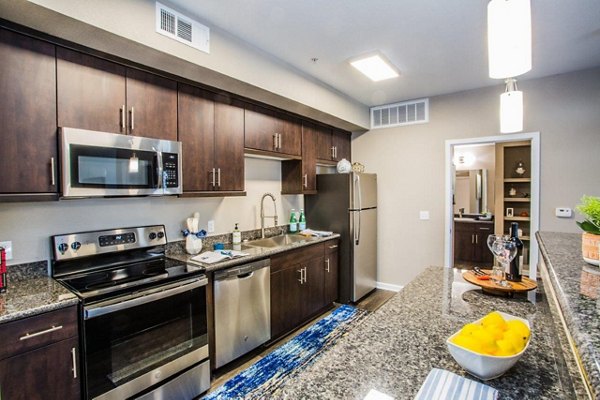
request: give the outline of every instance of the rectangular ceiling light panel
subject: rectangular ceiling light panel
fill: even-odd
[[[400,76],[399,75],[398,71],[387,61],[379,54],[375,54],[367,57],[350,61],[351,65],[362,73],[375,82]]]

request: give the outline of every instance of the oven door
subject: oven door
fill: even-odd
[[[83,317],[83,330],[85,375],[85,389],[89,399],[126,399],[151,387],[156,386],[208,359],[207,321],[206,312],[206,278],[203,276],[151,289],[144,292],[105,301],[94,305],[84,306]]]
[[[62,194],[63,198],[86,197],[164,195],[181,193],[180,176],[180,143],[169,141],[68,128],[61,128],[61,150]]]

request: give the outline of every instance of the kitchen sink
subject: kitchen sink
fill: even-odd
[[[275,248],[295,243],[308,242],[316,240],[316,238],[300,235],[294,234],[285,234],[285,235],[270,237],[271,238],[260,239],[247,242],[245,245],[252,247]]]

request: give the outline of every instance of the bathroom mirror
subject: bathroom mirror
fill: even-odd
[[[493,185],[490,185],[489,179],[489,174],[487,169],[475,169],[471,170],[458,170],[455,172],[454,193],[454,213],[457,215],[462,208],[464,214],[480,214],[493,208],[494,199],[493,198]]]

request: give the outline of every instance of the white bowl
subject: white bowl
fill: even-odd
[[[516,354],[511,356],[496,356],[479,354],[463,347],[456,345],[450,341],[459,334],[460,330],[448,338],[446,342],[450,353],[459,365],[472,375],[484,381],[490,380],[498,377],[502,375],[512,367],[521,357],[528,347],[531,340],[531,328],[529,322],[525,319],[501,312],[499,312],[506,321],[515,320],[519,320],[525,323],[530,330],[530,336],[523,350]],[[483,318],[473,322],[480,323]]]

